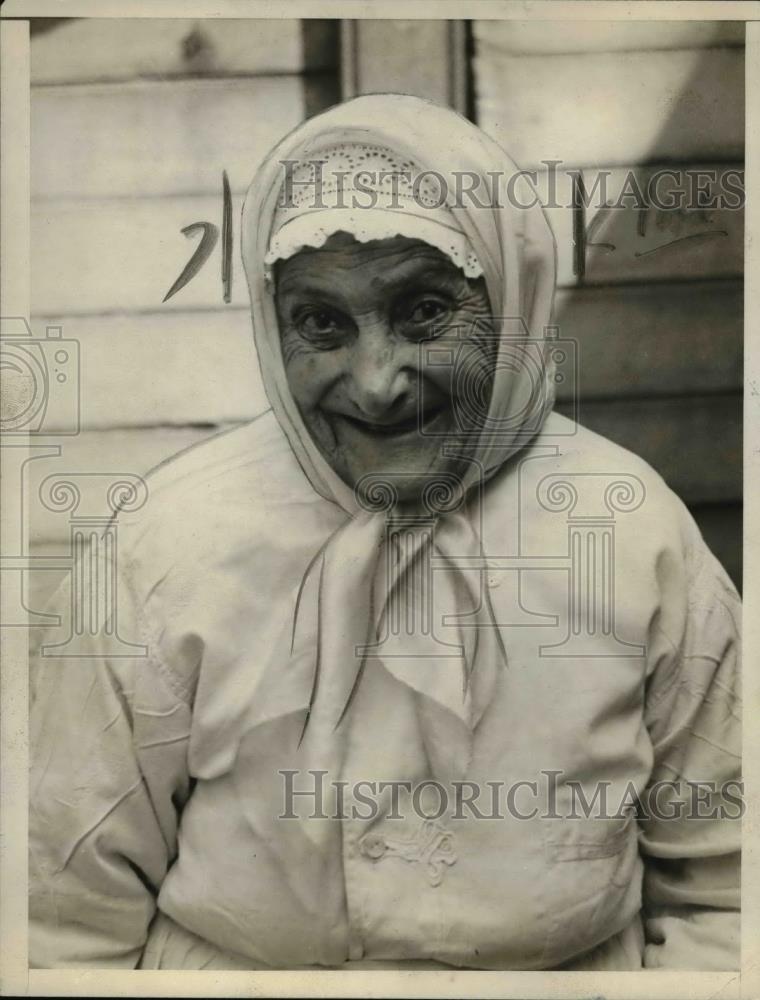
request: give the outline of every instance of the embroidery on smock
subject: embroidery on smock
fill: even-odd
[[[446,868],[456,864],[458,857],[453,846],[454,834],[437,821],[428,819],[423,821],[413,834],[406,838],[383,838],[384,850],[378,861],[388,857],[395,857],[410,863],[418,863],[424,865],[426,877],[432,887],[440,886]]]

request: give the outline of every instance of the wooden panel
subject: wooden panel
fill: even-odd
[[[580,398],[664,395],[739,390],[742,378],[743,289],[740,282],[707,282],[638,286],[589,288],[559,292],[555,302],[555,321],[560,329],[560,337],[575,340],[578,353],[578,383]]]
[[[579,418],[581,424],[641,456],[657,470],[671,487],[688,503],[712,502],[738,500],[742,497],[741,395],[642,400],[589,401],[581,403]],[[566,404],[560,404],[558,410],[566,410]]]
[[[248,419],[266,407],[247,309],[222,308],[194,313],[169,311],[124,316],[50,317],[35,323],[35,335],[45,337],[45,325],[62,327],[64,337],[79,341],[81,425],[84,429],[227,422]],[[554,314],[562,337],[577,341],[580,399],[735,391],[741,384],[743,300],[741,284],[732,282],[579,289],[558,294]]]
[[[222,308],[215,311],[191,313],[162,312],[121,316],[58,318],[35,324],[35,331],[44,338],[46,325],[62,326],[64,337],[79,341],[81,428],[86,429],[234,422],[249,419],[267,407],[254,345],[249,310]],[[59,429],[48,423],[49,430]]]
[[[193,280],[162,306],[163,298],[196,249],[200,236],[186,237],[180,231],[193,222],[207,221],[221,227],[222,196],[213,197],[38,203],[32,207],[32,311],[37,314],[70,314],[221,307],[222,299],[220,244]],[[235,243],[233,262],[233,303],[243,306],[248,302],[239,260],[239,221],[242,198],[233,196]]]
[[[196,74],[233,75],[298,72],[305,66],[300,23],[297,19],[131,19],[74,19],[60,23],[54,30],[33,36],[31,50],[31,78],[33,84],[125,80],[137,77],[169,77]]]
[[[508,56],[492,45],[486,33],[481,33],[475,64],[478,123],[500,141],[522,167],[537,165],[544,159],[559,159],[570,165],[620,165],[661,160],[695,160],[741,158],[744,140],[744,55],[741,49],[704,49],[535,56]]]
[[[343,56],[344,96],[391,91],[427,98],[441,104],[448,104],[465,111],[465,40],[462,22],[446,20],[411,20],[365,19],[347,22],[344,29]]]
[[[162,308],[162,299],[194,251],[198,237],[187,239],[180,230],[192,222],[207,221],[221,225],[222,195],[216,196],[151,199],[35,203],[32,214],[32,309],[36,315],[69,315],[173,309],[218,308],[222,299],[219,246],[197,276]],[[635,207],[604,210],[604,223],[597,225],[593,206],[586,217],[597,247],[589,247],[585,281],[592,283],[631,282],[677,278],[731,277],[741,275],[743,264],[743,213],[724,209],[689,212],[648,212],[646,235],[640,235],[641,215]],[[547,211],[558,242],[559,285],[574,285],[572,213],[569,176],[558,174],[558,206]],[[233,304],[246,306],[247,298],[239,261],[239,222],[242,197],[233,197],[234,254],[233,261]],[[627,172],[615,171],[609,179],[608,192],[613,198]],[[587,190],[594,190],[594,174],[588,173]]]
[[[610,52],[617,51],[689,49],[723,46],[740,46],[744,44],[745,34],[744,22],[718,21],[666,21],[660,20],[638,21],[620,19],[616,21],[501,21],[479,20],[473,22],[473,33],[477,42],[486,44],[505,54],[563,54],[581,52]]]
[[[167,83],[139,82],[120,85],[95,85],[35,88],[32,93],[32,195],[38,198],[107,198],[214,193],[221,190],[222,169],[227,169],[233,190],[245,191],[258,164],[281,137],[305,118],[303,79],[293,75],[242,80],[186,80]]]

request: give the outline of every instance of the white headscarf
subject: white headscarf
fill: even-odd
[[[330,146],[364,144],[387,149],[442,178],[449,196],[446,208],[482,266],[499,342],[487,419],[477,440],[469,441],[465,487],[474,493],[539,430],[554,401],[554,372],[550,352],[544,349],[545,328],[550,320],[555,280],[555,243],[541,207],[524,209],[510,203],[485,207],[456,203],[457,175],[466,171],[483,179],[481,202],[490,174],[501,174],[501,199],[505,201],[506,181],[520,171],[495,141],[458,114],[414,97],[387,94],[359,97],[311,119],[286,136],[261,166],[248,191],[242,214],[242,255],[250,293],[254,335],[266,392],[276,417],[314,491],[345,511],[345,522],[316,553],[304,573],[294,611],[292,657],[313,657],[313,681],[302,740],[311,764],[339,772],[344,750],[341,725],[370,654],[391,595],[413,582],[417,562],[428,545],[448,570],[436,573],[435,584],[440,601],[479,627],[460,630],[461,656],[441,659],[429,654],[428,636],[405,636],[396,656],[379,655],[386,670],[418,694],[420,723],[431,763],[438,777],[451,778],[466,772],[474,729],[487,706],[497,670],[504,664],[504,652],[490,604],[484,573],[474,589],[471,576],[457,569],[457,556],[481,555],[481,542],[467,515],[454,502],[447,514],[447,483],[430,483],[441,513],[432,534],[419,533],[379,588],[383,552],[387,542],[387,488],[378,483],[376,513],[334,472],[311,438],[290,391],[283,362],[273,289],[266,267],[284,175],[283,161],[308,161]],[[299,645],[301,636],[311,636],[312,649]],[[527,203],[519,178],[516,189],[520,202]]]

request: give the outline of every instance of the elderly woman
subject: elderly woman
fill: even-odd
[[[31,960],[33,965],[208,969],[347,967],[630,970],[645,967],[728,969],[738,966],[738,597],[683,506],[645,462],[550,411],[566,348],[550,334],[556,248],[543,212],[528,199],[483,198],[495,177],[515,177],[516,166],[492,140],[455,113],[406,96],[360,97],[310,120],[285,138],[261,167],[246,197],[241,230],[257,351],[271,410],[177,457],[152,474],[146,510],[120,522],[118,630],[148,653],[117,659],[98,646],[78,661],[42,661],[33,713]]]

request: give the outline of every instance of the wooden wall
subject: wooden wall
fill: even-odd
[[[554,316],[562,336],[574,338],[580,347],[579,421],[646,458],[690,506],[711,547],[738,583],[741,576],[741,441],[743,212],[723,210],[639,213],[638,209],[596,211],[592,206],[584,218],[594,244],[585,255],[585,273],[574,264],[573,210],[567,207],[548,211],[558,242],[560,291]],[[744,24],[685,22],[573,23],[480,21],[473,24],[475,115],[480,125],[502,142],[521,167],[546,173],[545,160],[562,160],[560,171],[581,170],[589,193],[603,170],[611,170],[608,197],[613,200],[630,171],[641,180],[663,165],[679,172],[714,169],[718,185],[742,167],[744,135]],[[558,203],[573,203],[568,176],[559,185]]]
[[[262,20],[64,19],[32,22],[32,322],[35,333],[43,337],[47,326],[62,326],[63,336],[80,342],[81,432],[74,437],[41,438],[62,445],[62,457],[29,463],[27,488],[32,499],[29,532],[32,555],[66,554],[69,514],[46,511],[36,500],[40,481],[53,472],[146,472],[162,459],[230,423],[252,417],[267,406],[258,375],[239,251],[239,216],[243,195],[259,161],[282,135],[310,115],[340,100],[338,21]],[[222,227],[222,169],[229,174],[233,205],[232,302],[223,303],[220,243],[197,276],[166,303],[161,302],[199,242],[180,233],[186,225],[204,220]],[[39,609],[62,572],[40,570],[29,573],[30,607]]]

